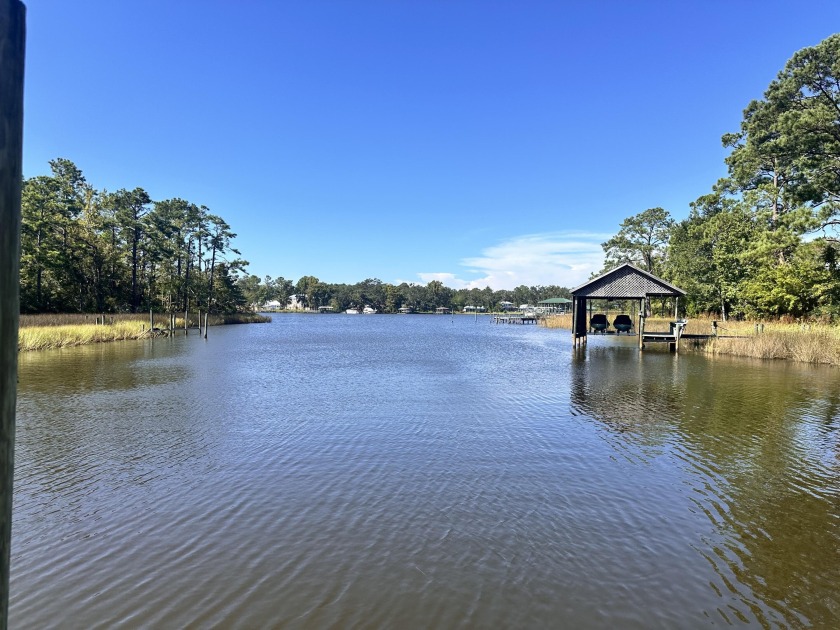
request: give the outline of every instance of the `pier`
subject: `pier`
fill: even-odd
[[[493,323],[498,324],[537,324],[537,315],[513,314],[508,315],[493,315]]]

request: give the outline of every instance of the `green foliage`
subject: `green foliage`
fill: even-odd
[[[756,192],[757,206],[769,210],[771,230],[786,226],[795,233],[837,227],[840,196],[840,77],[840,34],[834,34],[816,46],[796,52],[766,91],[763,99],[750,103],[745,111],[740,132],[723,136],[724,145],[734,149],[726,161],[733,179],[741,189]]]
[[[230,246],[235,235],[221,217],[210,214],[208,208],[177,199],[154,202],[143,188],[111,192],[94,190],[71,160],[60,158],[50,162],[52,174],[23,180],[22,192],[21,308],[23,312],[109,312],[153,309],[169,311],[200,308],[221,311],[240,308],[243,300],[236,281],[246,262],[227,257],[238,252]]]
[[[660,273],[671,230],[674,222],[669,213],[663,209],[658,207],[646,210],[623,221],[617,234],[602,245],[605,255],[605,272],[621,264],[628,262],[651,273]]]
[[[725,195],[725,187],[719,184],[711,194],[702,197],[692,204],[692,211],[687,219],[673,226],[669,243],[668,262],[665,272],[674,283],[687,291],[687,311],[691,314],[707,312],[719,312],[725,321],[731,315],[741,315],[743,311],[739,298],[741,284],[747,276],[749,268],[744,259],[745,244],[752,242],[756,228],[749,210],[743,203]]]
[[[723,136],[723,145],[732,149],[726,160],[730,177],[718,182],[710,193],[693,202],[689,218],[673,225],[663,210],[653,209],[624,221],[618,234],[604,244],[607,270],[626,260],[662,275],[687,291],[688,313],[714,312],[722,316],[786,316],[803,317],[840,315],[837,255],[840,202],[840,35],[833,35],[818,45],[795,53],[761,98],[747,105],[739,132]]]
[[[416,312],[434,312],[437,307],[445,307],[460,311],[467,305],[484,307],[488,311],[500,311],[499,303],[503,301],[534,305],[541,300],[553,297],[571,297],[568,288],[553,285],[528,287],[523,285],[512,291],[493,291],[490,287],[453,290],[436,280],[424,285],[410,283],[390,284],[375,278],[370,278],[352,285],[324,283],[312,276],[304,276],[295,284],[282,278],[273,281],[269,275],[263,282],[256,276],[242,275],[238,281],[238,288],[248,306],[258,308],[272,299],[288,305],[288,296],[294,293],[302,297],[308,308],[315,309],[321,306],[329,306],[339,313],[349,308],[370,306],[382,313],[397,313],[401,307],[407,307]],[[275,289],[279,285],[284,286],[282,290]]]

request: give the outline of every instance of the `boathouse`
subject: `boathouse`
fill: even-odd
[[[640,300],[638,333],[640,348],[643,347],[644,333],[644,322],[647,315],[646,306],[651,298],[674,298],[676,315],[679,297],[685,297],[685,291],[648,272],[638,268],[629,263],[625,263],[571,290],[573,321],[572,325],[574,345],[585,343],[588,329],[587,314],[587,305],[589,300]]]
[[[541,314],[550,313],[565,313],[567,309],[572,302],[570,299],[558,297],[538,301],[536,309],[537,313]]]

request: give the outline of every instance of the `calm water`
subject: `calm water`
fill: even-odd
[[[761,363],[650,351],[641,357],[632,340],[594,339],[583,353],[573,353],[568,332],[525,326],[493,326],[483,318],[435,316],[276,316],[272,324],[214,328],[206,342],[197,335],[29,354],[21,356],[10,619],[11,627],[440,628],[684,628],[733,625],[836,628],[840,619],[840,371],[781,363]]]

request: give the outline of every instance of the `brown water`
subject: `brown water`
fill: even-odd
[[[10,618],[11,627],[438,628],[685,628],[716,626],[837,627],[840,623],[840,371],[798,365],[637,351],[632,340],[596,339],[575,355],[567,332],[524,326],[497,326],[465,316],[277,316],[272,324],[214,328],[207,342],[195,336],[25,354],[21,356]]]

